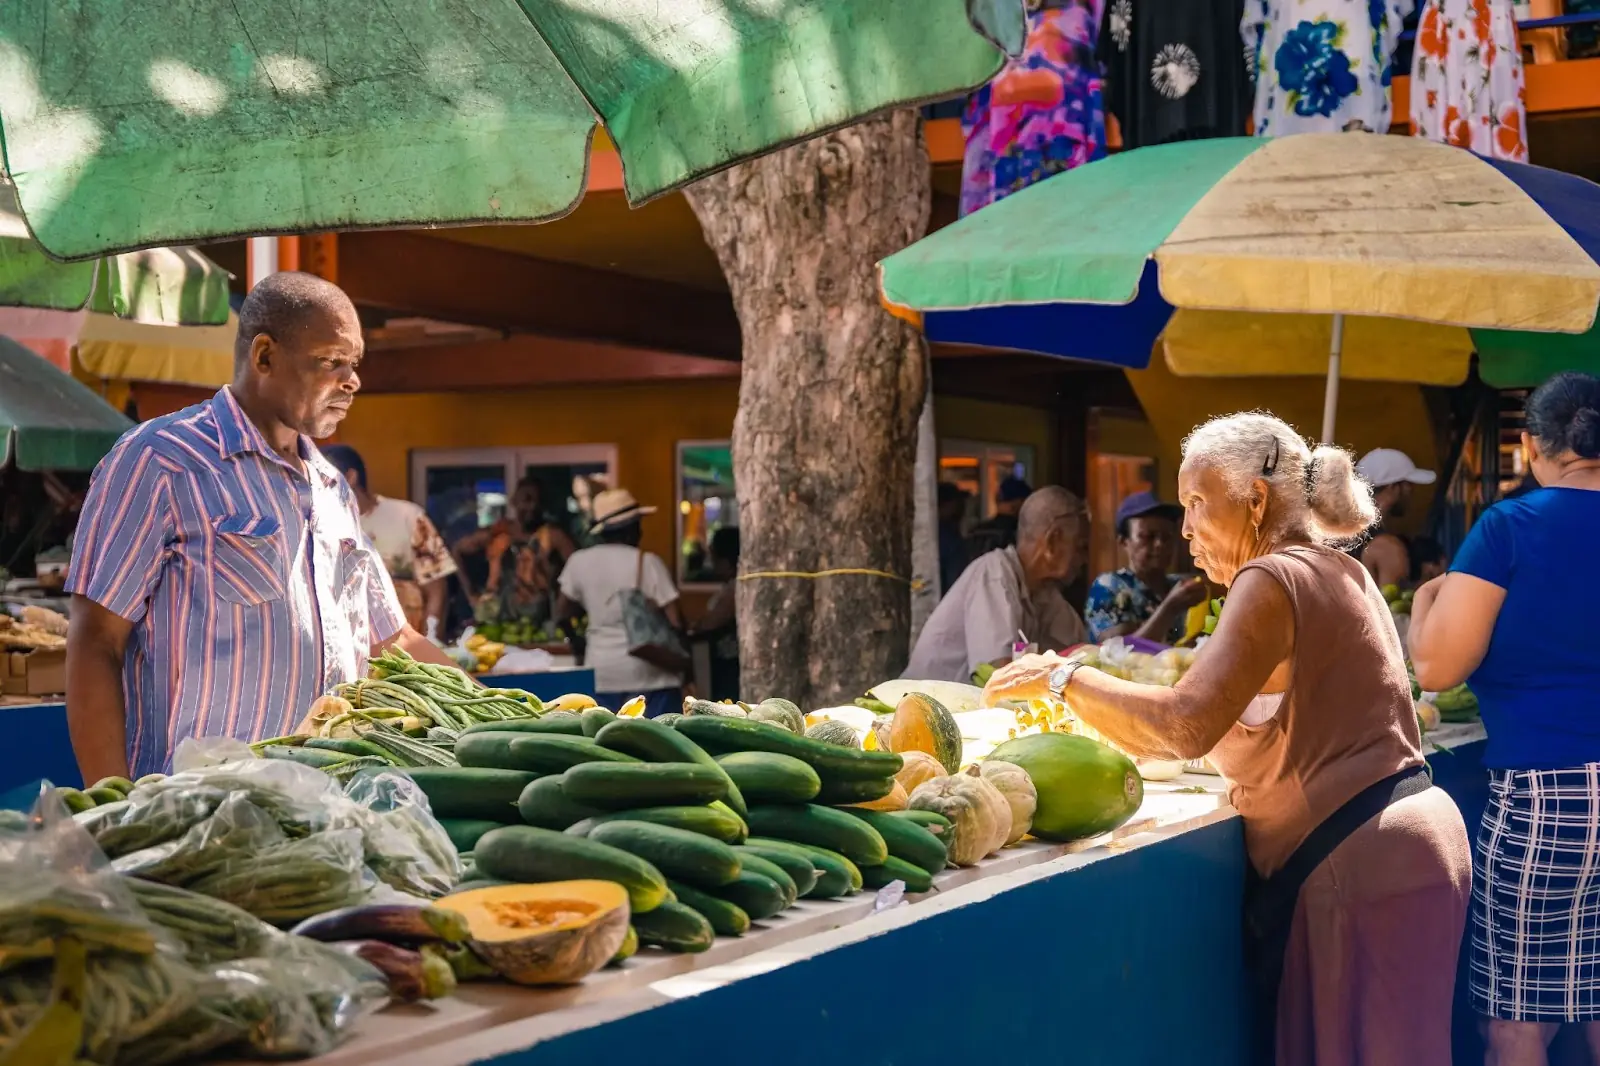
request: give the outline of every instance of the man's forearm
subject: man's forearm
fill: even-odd
[[[447,594],[447,579],[440,578],[429,582],[423,586],[425,619],[436,619],[438,633],[443,637]]]
[[[122,658],[97,648],[69,651],[67,667],[67,716],[70,740],[85,786],[110,776],[128,776],[130,770],[126,748],[126,709],[122,670]]]
[[[415,659],[433,664],[459,668],[459,664],[454,661],[437,645],[408,625],[387,642],[372,649],[374,656],[385,649],[393,647],[404,651]]]

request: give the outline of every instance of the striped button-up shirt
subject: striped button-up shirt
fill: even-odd
[[[288,733],[327,688],[363,675],[371,645],[392,639],[405,623],[384,568],[362,533],[352,489],[309,439],[301,438],[302,470],[276,455],[226,387],[206,403],[145,423],[126,434],[100,464],[92,480],[77,530],[68,587],[134,624],[125,658],[126,738],[132,777],[165,770],[180,739],[221,734],[249,741]]]

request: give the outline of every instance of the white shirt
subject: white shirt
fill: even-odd
[[[457,572],[454,561],[422,507],[411,501],[378,496],[374,508],[361,516],[362,529],[383,562],[392,579],[412,581],[422,586]]]
[[[653,553],[643,553],[642,577],[639,564],[640,550],[623,544],[602,544],[575,552],[567,561],[559,577],[560,593],[584,607],[589,616],[586,661],[594,669],[596,690],[601,693],[624,693],[630,696],[682,685],[682,678],[630,655],[618,594],[635,587],[635,583],[654,604],[664,608],[679,598],[666,564]]]
[[[978,664],[1008,658],[1019,630],[1044,650],[1060,650],[1086,641],[1083,619],[1067,604],[1058,587],[1050,584],[1028,596],[1023,571],[1015,546],[988,552],[971,563],[941,600],[923,628],[903,677],[916,680],[938,680],[968,683]]]

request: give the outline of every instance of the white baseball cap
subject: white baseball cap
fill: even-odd
[[[1435,472],[1418,468],[1408,455],[1396,449],[1379,448],[1369,452],[1358,461],[1357,472],[1376,489],[1404,482],[1417,485],[1427,485],[1435,483],[1437,476]]]

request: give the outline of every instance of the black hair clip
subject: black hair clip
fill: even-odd
[[[1275,438],[1273,450],[1270,456],[1264,461],[1261,472],[1263,477],[1270,477],[1277,469],[1281,456],[1281,442]]]

